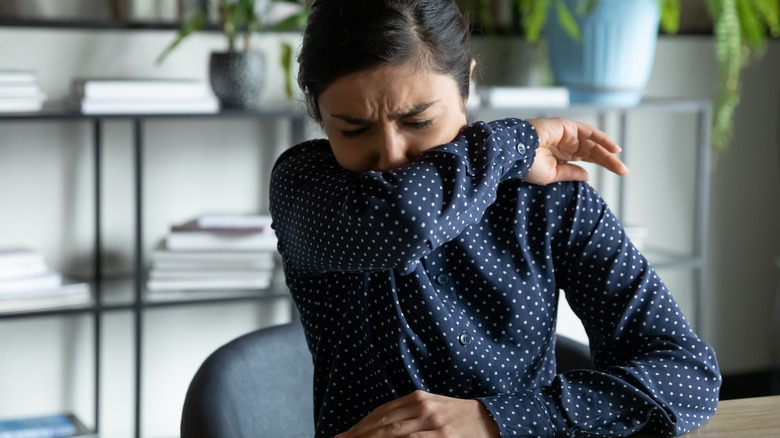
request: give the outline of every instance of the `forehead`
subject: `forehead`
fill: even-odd
[[[320,94],[319,103],[322,114],[350,112],[376,114],[400,111],[417,105],[437,101],[448,102],[459,99],[459,93],[456,82],[451,76],[439,74],[427,69],[408,64],[397,65],[385,64],[376,68],[351,74],[338,79]]]

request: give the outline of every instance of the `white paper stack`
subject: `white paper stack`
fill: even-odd
[[[90,289],[88,283],[76,283],[63,279],[61,274],[52,270],[46,263],[41,254],[33,250],[25,248],[6,248],[0,250],[0,311],[6,311],[27,310],[54,307],[68,306],[88,303],[90,299]]]
[[[270,286],[276,266],[277,242],[276,237],[270,226],[270,217],[259,215],[206,215],[185,223],[172,226],[163,246],[152,253],[147,289],[153,291],[265,289]]]
[[[169,114],[214,113],[219,111],[219,102],[207,84],[201,81],[191,80],[159,79],[77,79],[73,81],[72,94],[75,105],[82,113],[89,114]]]
[[[493,108],[517,108],[528,107],[532,108],[567,107],[570,103],[569,90],[565,87],[534,87],[486,86],[484,87],[479,87],[477,91],[482,105]]]
[[[46,94],[42,92],[39,86],[36,73],[28,70],[0,70],[0,112],[8,113],[19,112],[33,112],[41,110],[46,99]]]

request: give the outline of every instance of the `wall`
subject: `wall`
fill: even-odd
[[[704,337],[716,346],[724,371],[733,372],[765,368],[768,362],[769,311],[776,274],[771,260],[780,254],[780,182],[778,175],[778,100],[780,96],[780,42],[774,41],[762,62],[747,71],[742,105],[736,116],[736,138],[729,153],[720,156],[713,170],[709,269]],[[290,141],[283,122],[243,120],[155,121],[146,125],[144,238],[151,249],[172,223],[183,221],[205,210],[244,211],[265,210],[269,163]],[[91,130],[86,123],[16,122],[0,122],[0,227],[0,246],[22,243],[41,249],[52,265],[75,277],[87,275],[93,224]],[[0,28],[0,68],[29,68],[38,71],[41,84],[53,100],[67,97],[70,79],[80,76],[206,77],[205,53],[224,44],[218,34],[197,34],[183,44],[161,67],[154,64],[154,57],[172,40],[172,32],[43,30]],[[54,317],[0,321],[3,360],[0,364],[0,418],[71,408],[91,423],[92,401],[90,317]],[[286,320],[290,308],[281,302],[265,306],[233,304],[152,310],[145,316],[144,385],[144,437],[177,436],[179,413],[187,383],[206,354],[229,339],[257,327]],[[651,140],[632,166],[632,187],[648,194],[663,188],[672,192],[674,211],[659,211],[640,199],[632,205],[636,216],[654,223],[669,220],[689,221],[690,192],[688,151],[674,149],[690,143],[687,122],[641,120],[632,125],[633,136]],[[132,243],[131,126],[122,120],[106,123],[103,186],[106,262],[110,277],[129,273]],[[106,436],[130,437],[132,405],[132,318],[128,312],[113,312],[104,318],[102,393],[102,424]],[[707,38],[661,38],[648,91],[653,96],[710,97],[715,77],[712,41]],[[282,100],[279,69],[273,69],[263,101],[270,106]],[[682,226],[652,231],[657,238],[687,239]],[[268,50],[269,65],[275,66],[277,44],[273,38],[258,38],[257,44]],[[668,273],[675,288],[684,289],[688,280]]]

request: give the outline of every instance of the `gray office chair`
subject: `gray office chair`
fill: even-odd
[[[186,395],[181,419],[181,438],[263,438],[267,437],[310,438],[314,436],[312,383],[313,367],[301,325],[297,322],[258,330],[234,339],[213,352],[203,363],[193,378]]]
[[[219,348],[206,359],[194,377],[186,394],[181,423],[181,438],[262,438],[266,437],[311,438],[314,434],[312,383],[313,366],[300,323],[294,323],[258,330],[242,336]],[[592,365],[588,346],[560,336],[555,347],[559,372],[575,368],[590,368]]]

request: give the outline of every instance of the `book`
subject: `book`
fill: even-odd
[[[198,101],[212,97],[212,93],[209,87],[202,81],[182,79],[114,79],[82,78],[73,80],[72,87],[72,95],[78,98],[91,100],[122,101],[126,100],[137,101],[170,101],[193,100]]]
[[[68,284],[62,284],[55,288],[38,290],[35,294],[8,297],[4,296],[0,296],[0,312],[6,312],[28,310],[36,310],[60,307],[68,307],[87,304],[91,301],[91,297],[89,284],[85,283],[70,283]]]
[[[42,274],[48,271],[48,267],[44,260],[43,256],[37,252],[26,248],[0,248],[0,281],[10,279],[35,275]]]
[[[0,84],[29,84],[37,82],[37,75],[34,71],[28,70],[0,70]]]
[[[74,105],[76,109],[85,114],[202,114],[217,113],[221,107],[218,100],[214,95],[200,99],[178,100],[106,100],[85,99],[76,100]]]
[[[44,438],[84,436],[90,433],[86,427],[75,415],[66,413],[55,414],[42,416],[0,420],[0,438]]]
[[[212,220],[213,225],[215,221],[217,226],[202,226],[200,219],[191,220],[182,224],[172,226],[171,230],[166,239],[166,248],[170,251],[193,250],[222,250],[245,251],[276,251],[277,241],[274,231],[270,226],[270,221],[267,217],[246,221],[239,223],[241,219],[230,220],[226,219],[218,220]]]
[[[275,254],[272,252],[246,251],[248,252],[236,251],[169,251],[163,248],[163,244],[151,253],[150,260],[155,264],[167,264],[171,266],[183,267],[188,266],[197,268],[214,264],[220,264],[226,267],[233,266],[235,270],[245,266],[273,267]]]
[[[205,220],[199,218],[184,223],[171,226],[171,233],[186,232],[203,232],[226,233],[242,234],[263,233],[269,235],[275,235],[274,231],[270,227],[270,220],[266,221],[259,219],[248,218],[243,221],[240,219],[221,221],[217,219]]]
[[[171,232],[166,239],[166,246],[169,251],[210,250],[255,251],[262,251],[275,252],[277,249],[277,238],[273,235],[266,234],[261,232],[243,233],[232,230],[223,232],[205,231],[193,231]]]
[[[211,290],[218,289],[222,290],[229,289],[265,289],[270,286],[273,275],[272,271],[260,272],[253,275],[240,276],[236,275],[203,277],[190,277],[158,278],[151,275],[147,282],[147,288],[151,291],[176,290]]]
[[[41,110],[46,99],[46,94],[40,93],[34,97],[0,97],[0,112],[33,112]]]
[[[491,87],[480,87],[477,91],[484,106],[495,108],[532,107],[544,108],[545,107],[566,107],[570,105],[569,90],[565,87],[515,87],[493,86]]]
[[[37,85],[32,83],[8,84],[0,82],[0,98],[38,98],[42,95],[41,91]]]
[[[268,215],[219,214],[206,214],[197,218],[195,222],[200,228],[269,228],[273,219]]]
[[[264,269],[223,270],[219,269],[185,270],[179,269],[164,269],[155,267],[150,270],[149,278],[157,280],[196,279],[216,280],[227,279],[245,279],[264,278],[272,273],[275,267]]]
[[[0,297],[25,296],[36,294],[40,292],[57,288],[62,284],[62,277],[59,273],[48,271],[40,274],[22,277],[7,279],[0,282]]]

